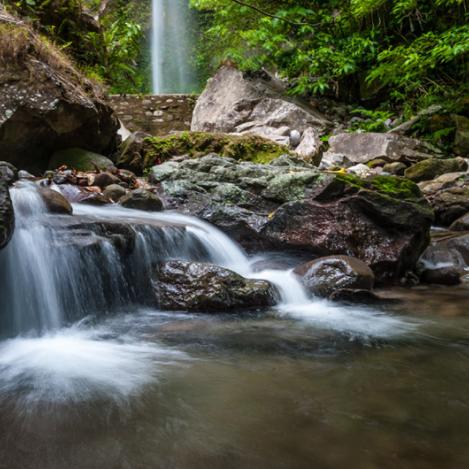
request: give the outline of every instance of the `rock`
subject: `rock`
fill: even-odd
[[[360,177],[361,178],[365,178],[373,174],[374,174],[374,170],[372,169],[368,166],[364,164],[358,164],[348,168],[347,172],[354,174]]]
[[[126,190],[121,186],[117,184],[110,184],[112,185],[108,185],[104,191],[103,195],[114,202],[118,202],[120,199],[126,195]]]
[[[121,182],[119,178],[119,177],[116,176],[108,172],[101,172],[95,176],[93,184],[101,188],[105,188],[108,186],[112,185],[116,185]]]
[[[431,244],[423,253],[419,261],[420,270],[432,270],[453,267],[462,272],[469,264],[469,233],[461,234],[460,233],[451,234],[439,239],[433,239]]]
[[[297,130],[292,130],[290,133],[289,140],[289,144],[291,148],[295,148],[296,147],[300,144],[301,140],[301,133]]]
[[[4,248],[8,242],[10,240],[14,230],[14,214],[13,207],[11,201],[7,184],[5,181],[0,180],[0,249]]]
[[[414,266],[420,254],[428,243],[428,231],[434,216],[421,197],[414,198],[404,190],[399,197],[398,192],[382,192],[362,189],[354,193],[354,188],[343,186],[335,177],[323,188],[318,187],[316,194],[312,198],[286,203],[273,212],[260,231],[260,235],[278,248],[306,250],[316,255],[324,256],[336,253],[357,257],[370,266],[380,281],[388,281],[396,278]],[[378,176],[373,179],[383,182],[390,178],[388,189],[394,184],[392,177]],[[397,183],[406,187],[404,180]],[[407,201],[400,197],[408,197]]]
[[[131,192],[123,197],[119,201],[120,205],[127,208],[148,211],[163,211],[163,204],[161,200],[158,196],[147,190],[143,189],[136,189]]]
[[[421,161],[413,165],[405,170],[405,177],[406,177],[416,182],[424,181],[433,179],[446,173],[450,173],[466,171],[468,168],[468,164],[463,158],[457,157],[458,158],[442,159],[432,158]]]
[[[406,169],[406,165],[404,163],[398,162],[391,162],[393,163],[388,163],[384,164],[383,169],[384,172],[395,175],[402,176],[403,176]]]
[[[333,292],[332,293],[329,298],[330,300],[340,302],[351,304],[360,304],[369,305],[374,304],[383,303],[383,300],[377,295],[370,290],[352,289],[340,289]]]
[[[317,259],[297,267],[294,272],[299,275],[304,286],[313,294],[323,297],[329,297],[335,292],[346,289],[349,290],[370,290],[373,288],[375,279],[373,272],[366,264],[358,259],[348,256],[342,256],[330,256]]]
[[[5,182],[9,185],[10,185],[18,179],[18,171],[16,167],[10,163],[4,161],[0,161],[0,182]]]
[[[425,283],[431,284],[448,285],[458,285],[461,281],[461,276],[460,272],[456,267],[452,266],[444,267],[423,270],[420,276],[421,281]]]
[[[72,215],[73,211],[72,207],[68,200],[60,193],[54,190],[42,186],[39,190],[40,195],[44,201],[49,212],[53,213],[60,214]]]
[[[5,14],[0,17],[0,42],[3,46],[0,66],[0,154],[5,155],[4,159],[18,167],[33,171],[42,172],[47,168],[50,155],[57,150],[81,145],[87,150],[99,152],[111,152],[116,145],[119,124],[112,109],[104,103],[102,92],[91,82],[84,77],[52,43],[46,42],[25,23],[20,24],[11,22]],[[12,35],[16,37],[14,41],[6,39]]]
[[[262,280],[249,280],[227,269],[214,265],[194,262],[170,261],[159,265],[153,280],[154,294],[160,308],[164,310],[175,310],[210,313],[217,312],[230,312],[239,310],[263,308],[275,305],[278,295],[275,289],[269,282]]]
[[[453,120],[456,125],[456,131],[454,141],[454,151],[458,154],[465,157],[469,157],[469,118],[459,115],[453,115]]]
[[[452,231],[469,231],[469,212],[467,212],[467,213],[456,220],[452,223],[449,229]]]
[[[321,163],[321,167],[325,168],[336,167],[349,167],[358,164],[366,164],[373,160],[382,159],[388,162],[408,162],[419,161],[431,157],[421,142],[415,139],[400,136],[396,134],[389,134],[365,132],[361,133],[343,133],[333,136],[329,140],[329,149],[323,156]]]
[[[293,102],[286,94],[284,86],[281,82],[266,74],[248,76],[232,66],[225,65],[221,67],[213,78],[209,80],[205,89],[197,101],[194,111],[191,127],[191,131],[208,132],[217,132],[258,135],[284,145],[288,145],[292,131],[298,131],[303,137],[296,147],[296,151],[304,151],[309,157],[313,155],[319,145],[316,141],[319,136],[330,123],[322,114],[302,103]],[[305,138],[309,139],[303,147],[302,143]]]
[[[18,173],[18,179],[24,179],[33,180],[37,178],[32,174],[29,172],[25,170],[19,170]]]
[[[149,133],[138,131],[130,134],[120,146],[118,150],[117,165],[120,168],[129,170],[137,174],[142,174],[144,167],[145,143],[145,139],[152,137]]]
[[[71,169],[82,171],[94,171],[99,170],[104,171],[114,167],[113,162],[108,158],[99,154],[79,148],[68,148],[54,153],[49,162],[49,169],[55,169],[62,166],[66,166]]]
[[[308,127],[303,131],[300,143],[294,149],[296,153],[307,161],[312,161],[318,167],[321,159],[321,154],[322,142],[320,138],[321,137],[321,133],[319,129],[311,127]]]
[[[374,176],[364,180],[350,174],[324,173],[304,162],[283,156],[266,166],[209,155],[201,158],[167,162],[152,169],[150,177],[166,207],[202,218],[223,230],[249,250],[259,249],[301,251],[317,256],[336,254],[348,255],[359,258],[372,267],[379,281],[395,280],[413,267],[429,240],[429,230],[434,214],[416,184],[406,179],[393,176]]]

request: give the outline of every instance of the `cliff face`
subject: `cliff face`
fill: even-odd
[[[112,151],[116,143],[116,134],[119,124],[112,110],[104,101],[101,92],[95,85],[80,74],[65,56],[48,41],[34,32],[22,22],[0,10],[0,160],[6,160],[22,168],[33,170],[41,170],[46,168],[51,154],[56,150],[76,146],[100,153],[106,153]]]

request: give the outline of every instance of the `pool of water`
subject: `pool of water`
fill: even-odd
[[[143,310],[95,322],[92,318],[40,338],[24,337],[0,342],[0,469],[37,469],[260,468],[465,468],[469,459],[469,289],[464,286],[455,288],[399,290],[380,292],[397,301],[377,309],[335,308],[321,302],[312,305],[308,314],[277,311],[239,316],[189,315]]]

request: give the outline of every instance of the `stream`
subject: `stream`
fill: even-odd
[[[171,212],[151,213],[117,207],[74,206],[74,216],[88,226],[117,220],[136,231],[135,251],[127,264],[121,264],[115,245],[98,237],[92,249],[81,249],[91,241],[84,233],[80,249],[58,235],[64,217],[48,214],[32,183],[20,183],[11,192],[16,214],[16,231],[10,244],[0,255],[0,322],[3,338],[0,342],[0,468],[78,469],[203,468],[463,468],[469,457],[469,284],[451,288],[390,289],[382,294],[400,301],[365,307],[347,306],[309,297],[291,272],[295,260],[268,252],[249,256],[224,234],[201,220]],[[251,278],[267,279],[279,289],[280,303],[268,311],[213,315],[160,311],[140,302],[147,272],[155,261],[174,259],[210,261]],[[268,264],[286,266],[259,269]]]

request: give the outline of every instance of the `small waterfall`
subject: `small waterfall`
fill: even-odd
[[[187,0],[152,0],[152,38],[151,49],[153,94],[170,93],[186,93],[195,91],[196,81],[192,63],[193,57],[191,31],[192,25],[191,14]]]

